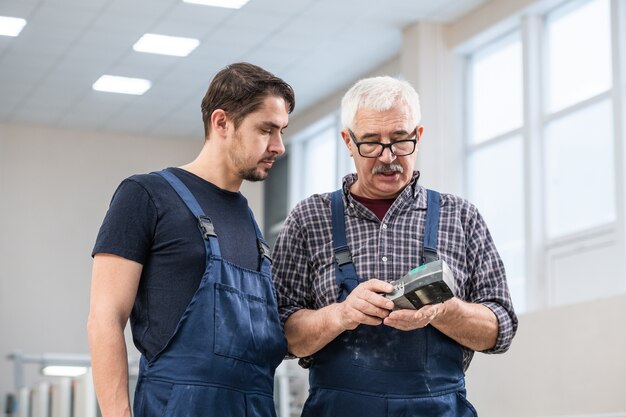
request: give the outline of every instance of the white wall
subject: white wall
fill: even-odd
[[[467,375],[468,397],[475,405],[481,417],[523,417],[588,416],[615,413],[626,416],[626,360],[624,356],[626,349],[626,295],[594,301],[527,314],[520,317],[519,331],[509,352],[503,355],[490,355],[476,354]]]
[[[122,179],[132,174],[156,170],[169,166],[177,166],[191,161],[200,149],[203,139],[169,139],[105,134],[83,131],[71,131],[0,124],[0,399],[2,406],[6,392],[13,389],[13,363],[5,359],[8,354],[15,351],[26,353],[88,353],[88,348],[85,328],[88,311],[91,265],[91,249],[114,190]],[[244,183],[242,193],[247,196],[258,220],[262,222],[262,183]],[[29,384],[38,375],[32,369],[27,375]]]

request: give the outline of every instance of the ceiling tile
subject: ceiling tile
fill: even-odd
[[[483,0],[335,0],[252,0],[240,10],[200,6],[172,0],[0,0],[0,13],[25,17],[30,21],[19,38],[0,37],[0,120],[122,132],[138,132],[161,135],[202,137],[202,127],[199,106],[210,80],[215,73],[226,65],[238,61],[253,62],[281,76],[294,86],[298,99],[297,113],[343,88],[357,78],[397,55],[402,44],[401,31],[404,26],[419,19],[439,19],[457,16],[480,4]],[[171,57],[134,52],[131,47],[142,35],[148,32],[199,38],[202,44],[187,57]],[[96,92],[90,88],[96,79],[106,73],[147,78],[153,81],[153,87],[142,97]]]

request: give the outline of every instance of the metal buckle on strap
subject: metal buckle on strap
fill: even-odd
[[[435,261],[439,259],[439,257],[437,251],[431,248],[425,247],[423,247],[422,254],[422,263],[427,263]]]
[[[340,269],[341,269],[342,266],[347,264],[352,263],[352,259],[351,254],[348,248],[346,247],[341,247],[343,248],[339,248],[334,252],[335,260]]]
[[[198,225],[202,233],[204,239],[207,240],[210,236],[217,237],[214,227],[209,217],[205,216],[198,216]]]
[[[263,257],[267,258],[272,263],[271,252],[269,245],[265,242],[259,239],[257,239],[258,246],[260,255]]]

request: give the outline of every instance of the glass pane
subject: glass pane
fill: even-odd
[[[518,312],[526,311],[525,280],[524,220],[524,187],[522,138],[518,135],[478,150],[472,153],[468,161],[469,187],[469,200],[475,204],[486,221],[506,268],[508,281],[515,306]]]
[[[522,65],[522,44],[517,34],[500,41],[478,52],[471,57],[469,70],[471,75],[469,83],[471,140],[474,143],[479,143],[498,135],[520,127],[523,122],[523,88]]]
[[[546,128],[545,134],[546,212],[546,227],[548,238],[557,237],[613,221],[615,217],[613,134],[612,107],[608,100],[593,105],[550,123]]]
[[[340,139],[333,125],[316,134],[306,141],[305,145],[304,160],[304,181],[305,197],[315,193],[319,193],[332,191],[336,189],[336,173],[337,143]]]
[[[553,112],[580,101],[598,94],[611,88],[611,64],[610,5],[609,0],[593,0],[586,2],[574,2],[548,15],[547,24],[547,65],[548,89],[547,106],[549,111]]]

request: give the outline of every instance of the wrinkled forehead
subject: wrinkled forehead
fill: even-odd
[[[357,110],[354,120],[354,129],[383,129],[406,130],[407,132],[416,128],[415,124],[414,117],[410,108],[407,104],[401,102],[397,102],[388,109],[384,110],[361,107]]]

